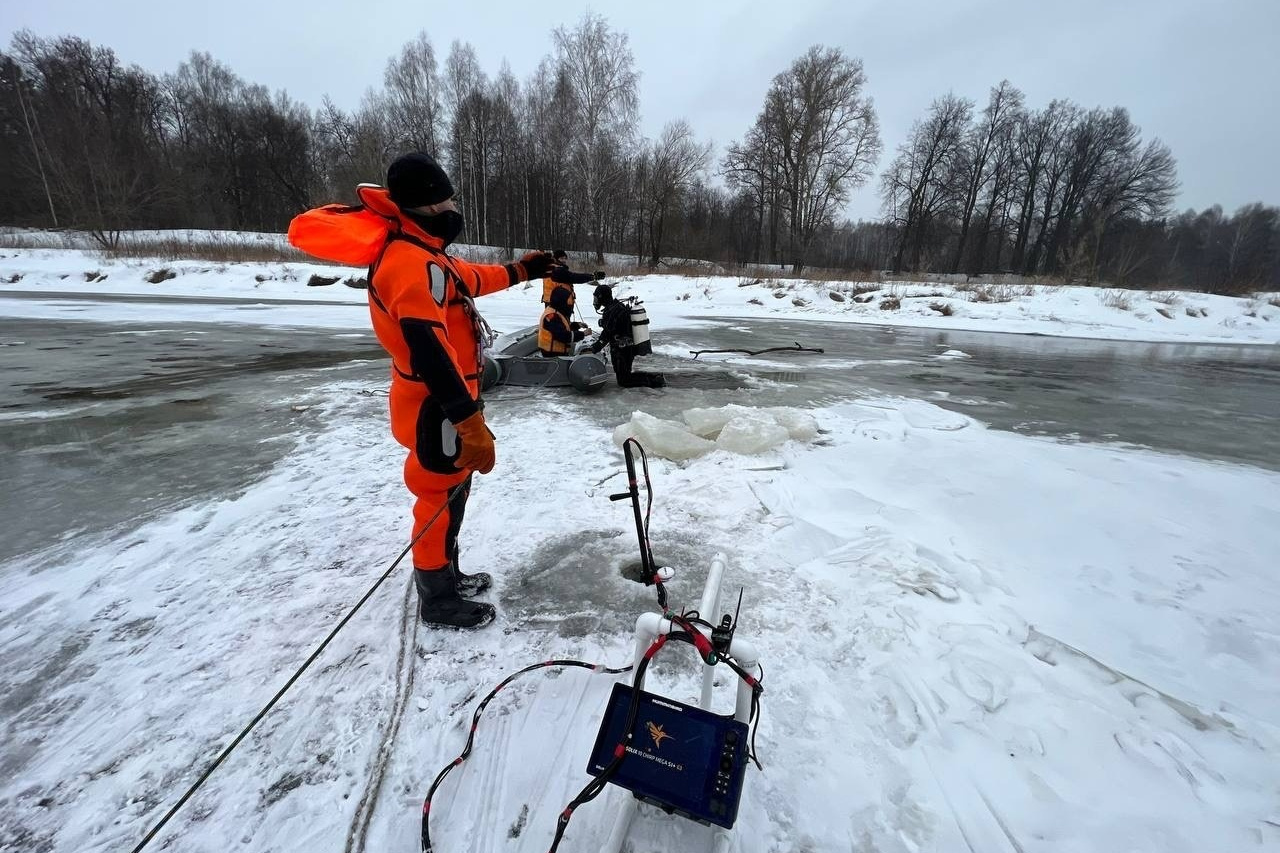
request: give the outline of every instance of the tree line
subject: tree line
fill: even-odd
[[[455,40],[442,60],[424,33],[388,59],[380,86],[368,89],[357,108],[344,110],[326,98],[317,110],[243,79],[207,53],[194,53],[171,74],[158,75],[121,63],[112,50],[75,37],[45,38],[18,32],[0,65],[0,223],[83,229],[110,247],[124,230],[184,228],[280,231],[299,210],[327,201],[352,200],[357,183],[380,181],[390,160],[407,149],[435,152],[451,171],[468,223],[463,240],[508,248],[563,245],[597,253],[621,252],[652,268],[671,258],[855,271],[1053,276],[1067,280],[1233,292],[1280,287],[1280,209],[1254,204],[1229,215],[1217,207],[1173,216],[1169,210],[1178,187],[1174,156],[1159,140],[1147,140],[1123,107],[1087,109],[1062,99],[1035,109],[1008,80],[994,86],[984,107],[950,93],[935,100],[878,176],[883,220],[852,222],[843,214],[853,193],[873,182],[882,157],[882,139],[862,62],[835,48],[813,46],[772,79],[753,124],[719,156],[685,119],[668,123],[654,140],[639,134],[638,71],[625,34],[590,12],[576,24],[553,29],[548,53],[526,80],[518,81],[505,62],[493,78],[484,73],[474,46]]]
[[[1010,273],[1026,276],[1051,275],[1074,281],[1184,287],[1226,292],[1259,289],[1280,284],[1280,210],[1256,203],[1227,218],[1218,207],[1171,217],[1168,212],[1178,187],[1174,156],[1160,140],[1145,141],[1125,108],[1084,108],[1067,100],[1055,100],[1039,110],[1026,107],[1024,94],[1006,80],[991,89],[986,105],[979,113],[972,101],[949,94],[934,101],[923,119],[916,122],[881,178],[881,200],[892,231],[891,269],[969,274]]]

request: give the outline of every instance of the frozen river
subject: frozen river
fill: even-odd
[[[373,337],[348,331],[219,324],[122,324],[0,319],[4,380],[0,387],[0,471],[1,559],[86,532],[99,531],[200,497],[239,489],[286,452],[311,428],[312,410],[291,404],[307,390],[340,378],[365,378],[376,384],[385,374],[385,363]],[[667,391],[624,391],[613,386],[603,395],[581,399],[570,392],[501,388],[490,395],[493,407],[533,408],[548,395],[605,425],[621,423],[637,408],[671,418],[686,408],[730,403],[805,406],[886,394],[920,398],[983,420],[995,428],[1075,440],[1119,442],[1280,470],[1280,349],[1271,347],[1140,343],[868,327],[806,322],[725,320],[722,324],[659,331],[650,365],[669,371],[674,381]],[[798,343],[825,353],[689,356],[694,349],[766,349]]]

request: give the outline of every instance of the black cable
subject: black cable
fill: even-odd
[[[614,758],[598,776],[589,782],[558,817],[556,833],[548,853],[556,853],[574,811],[597,796],[620,767],[625,756],[638,713],[644,678],[648,663],[669,639],[684,642],[695,647],[700,655],[704,654],[702,645],[694,638],[703,636],[682,616],[671,616],[669,621],[681,627],[681,631],[670,631],[655,640],[637,667],[633,681],[632,696],[623,730],[623,738],[617,746]],[[763,689],[759,682],[734,661],[725,656],[717,659],[726,663],[753,688],[753,708],[758,708],[758,698]]]
[[[629,487],[626,492],[610,495],[611,502],[627,498],[631,501],[641,556],[642,572],[645,584],[655,586],[660,610],[666,615],[668,608],[668,600],[664,585],[655,566],[648,532],[653,500],[652,482],[647,462],[647,456],[642,445],[634,438],[628,438],[623,443],[623,448]],[[646,494],[646,505],[643,516],[640,509],[638,479],[633,453],[633,447],[637,449],[641,457],[645,480]]]
[[[764,771],[756,750],[756,739],[762,707],[760,700],[761,687],[760,691],[753,692],[751,718],[750,757],[760,771]],[[758,660],[756,666],[761,671],[757,682],[762,685],[764,675],[762,664]]]
[[[438,773],[430,788],[424,801],[421,828],[421,848],[424,853],[432,853],[429,823],[431,804],[438,789],[450,772],[466,760],[470,755],[481,716],[490,702],[503,689],[518,677],[534,670],[550,667],[576,667],[609,674],[620,674],[632,670],[631,665],[619,668],[611,668],[576,660],[551,660],[530,665],[509,675],[492,690],[480,703],[473,714],[471,727],[466,743],[461,753]]]
[[[695,627],[691,619],[684,615],[668,615],[672,625],[681,628],[658,636],[635,667],[632,683],[632,693],[622,731],[622,738],[615,748],[614,756],[600,773],[590,780],[558,816],[556,830],[548,853],[556,853],[575,810],[596,798],[606,787],[625,759],[639,710],[645,677],[649,663],[666,642],[673,640],[693,645],[701,656],[707,654],[703,648],[709,642]],[[433,853],[429,824],[433,798],[446,777],[470,756],[481,716],[493,698],[516,678],[533,670],[555,666],[579,667],[610,674],[619,674],[632,670],[631,666],[613,669],[577,660],[551,660],[530,665],[507,676],[482,700],[475,710],[467,740],[461,753],[442,768],[435,778],[424,801],[421,829],[421,853]],[[754,734],[760,706],[759,698],[763,690],[760,680],[751,675],[732,658],[712,654],[712,661],[725,663],[753,689],[751,717],[750,758],[762,770],[755,753]],[[694,635],[704,641],[700,644]]]
[[[643,540],[641,544],[656,586],[659,605],[665,614],[668,604],[667,597],[664,585],[657,575],[658,568],[654,563],[649,531],[654,494],[653,493],[652,481],[647,458],[647,454],[642,445],[635,438],[629,438],[628,442],[633,443],[639,452],[644,475],[646,494],[646,504],[643,522]]]
[[[649,535],[650,522],[654,496],[651,476],[648,464],[647,454],[642,445],[636,440],[636,446],[639,450],[642,468],[644,475],[646,491],[646,507],[644,517],[644,546],[649,554],[650,563],[653,563],[652,550]]]
[[[609,780],[617,772],[626,756],[626,752],[638,714],[645,674],[650,661],[668,640],[684,639],[674,631],[658,637],[642,657],[633,677],[632,694],[622,732],[622,737],[615,749],[614,757],[601,773],[591,780],[566,807],[557,818],[557,827],[549,853],[556,853],[575,810],[598,796],[605,788]]]
[[[465,486],[465,481],[449,491],[445,501],[433,516],[416,535],[393,562],[321,642],[301,666],[257,714],[219,754],[195,782],[155,825],[151,828],[140,842],[132,849],[131,853],[140,853],[169,821],[206,781],[217,768],[269,712],[318,657],[394,570],[422,536],[431,528],[455,496]]]
[[[710,630],[716,628],[713,624],[702,618],[698,611],[694,610],[692,611],[686,611],[681,614],[682,618],[691,624],[705,627]]]
[[[750,735],[749,758],[756,765],[758,770],[763,771],[763,768],[759,760],[756,745],[756,734],[758,730],[762,706],[759,697],[759,693],[753,693],[750,717]]]

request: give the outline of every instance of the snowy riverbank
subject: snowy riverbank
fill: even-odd
[[[616,279],[620,294],[641,296],[654,322],[668,327],[711,317],[794,319],[1123,340],[1280,345],[1280,298],[1274,294],[1241,298],[1192,293],[1068,287],[790,281],[752,278],[650,275]],[[364,293],[343,283],[363,277],[363,270],[298,263],[214,263],[201,261],[105,260],[91,251],[54,249],[0,249],[0,299],[8,292],[103,294],[247,299],[263,301],[306,300],[325,304],[317,306],[297,306],[281,315],[287,325],[360,326],[367,324]],[[480,304],[491,323],[503,331],[537,323],[539,290],[530,284],[487,298]],[[22,305],[8,299],[5,309],[11,316],[50,316],[38,302]],[[136,306],[122,313],[120,308],[85,310],[85,317],[138,316],[152,309]],[[589,312],[589,286],[579,286],[580,309]],[[335,281],[327,286],[306,286],[313,276]],[[226,320],[245,310],[225,309]]]

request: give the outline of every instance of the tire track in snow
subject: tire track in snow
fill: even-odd
[[[1010,830],[1007,822],[973,778],[945,767],[940,769],[933,759],[930,748],[922,747],[920,752],[964,842],[972,853],[991,853],[995,851],[1009,851],[1013,853],[1025,853],[1024,848]]]
[[[387,768],[408,700],[414,689],[414,651],[417,647],[418,615],[415,603],[412,579],[406,587],[401,623],[400,640],[396,669],[396,689],[370,775],[348,831],[343,853],[359,853],[363,851],[385,780]]]

